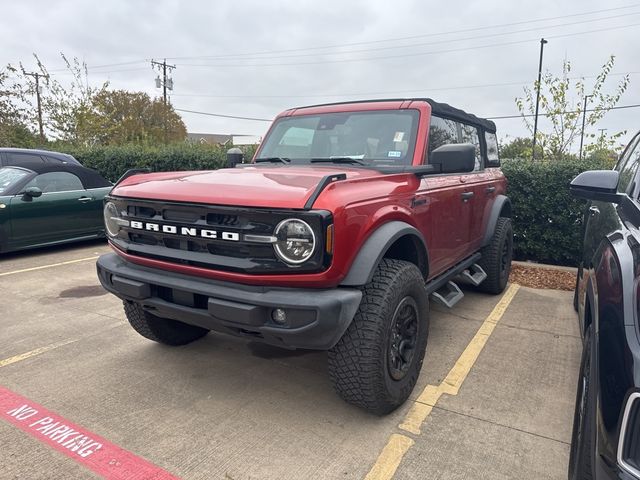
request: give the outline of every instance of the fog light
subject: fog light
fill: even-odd
[[[271,316],[274,322],[278,323],[279,324],[284,324],[286,321],[286,311],[280,308],[278,308],[273,310]]]

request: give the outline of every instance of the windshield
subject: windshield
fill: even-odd
[[[4,195],[18,182],[30,174],[31,172],[21,169],[8,167],[4,168],[0,168],[0,195]]]
[[[382,110],[379,111],[345,112],[285,117],[278,119],[264,141],[257,160],[275,160],[288,163],[307,163],[315,161],[338,162],[371,165],[411,165],[415,146],[419,115],[418,110]]]

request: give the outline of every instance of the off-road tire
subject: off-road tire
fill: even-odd
[[[585,338],[576,397],[573,428],[568,473],[569,480],[593,480],[592,464],[594,452],[595,400],[595,350],[592,325],[590,325],[585,333]],[[583,413],[579,412],[583,407]]]
[[[427,343],[429,323],[429,304],[422,274],[414,264],[404,261],[383,259],[377,268],[370,282],[362,288],[363,298],[351,324],[340,340],[328,353],[329,374],[336,391],[345,401],[378,415],[387,414],[403,404],[415,386],[423,361]],[[393,320],[400,316],[399,309],[408,302],[416,313],[415,347],[403,378],[397,380],[392,377],[390,363]]]
[[[478,263],[486,273],[488,277],[478,286],[478,290],[493,294],[499,294],[503,292],[506,287],[509,277],[513,252],[513,232],[510,218],[503,217],[499,217],[490,243],[481,250],[482,257]]]
[[[132,327],[141,335],[146,338],[162,344],[174,346],[184,345],[199,339],[207,334],[209,330],[199,327],[190,325],[177,321],[156,316],[151,314],[143,309],[139,304],[133,302],[123,301],[126,316]]]

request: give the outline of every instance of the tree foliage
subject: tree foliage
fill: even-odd
[[[122,90],[105,90],[94,96],[93,105],[97,117],[99,144],[104,145],[113,145],[129,143],[146,144],[162,143],[165,138],[165,121],[166,123],[166,140],[170,142],[181,141],[186,138],[186,128],[181,118],[170,105],[165,105],[160,98],[152,99],[148,94],[141,92],[130,92]]]
[[[28,126],[28,119],[30,108],[28,97],[23,89],[22,85],[14,80],[18,74],[15,68],[9,66],[4,70],[0,72],[0,145],[10,145],[22,147],[34,147],[37,143],[37,138]]]
[[[39,58],[34,55],[40,79],[40,89],[44,129],[48,140],[76,146],[112,145],[129,143],[140,144],[153,144],[182,141],[186,138],[186,126],[171,105],[165,105],[161,99],[153,98],[143,92],[132,92],[121,90],[112,90],[107,82],[94,86],[89,81],[86,64],[76,58],[71,59],[61,54],[65,66],[64,72],[51,75]],[[0,72],[0,141],[3,145],[24,146],[33,146],[37,141],[32,132],[38,129],[38,118],[36,104],[36,82],[23,65],[18,63],[18,67],[8,66],[6,72]],[[9,71],[14,79],[11,83],[7,81]]]
[[[550,131],[538,130],[537,141],[541,147],[545,157],[558,160],[563,158],[572,151],[579,139],[581,133],[585,96],[588,100],[585,121],[586,127],[593,127],[605,116],[609,109],[617,104],[629,85],[629,75],[624,76],[613,90],[613,93],[606,93],[606,83],[615,63],[615,57],[611,56],[603,66],[592,87],[588,90],[584,79],[573,80],[569,77],[572,67],[569,61],[564,61],[562,76],[558,77],[549,72],[543,73],[540,84],[540,115],[546,118],[551,127]],[[534,119],[524,115],[534,115],[538,82],[536,81],[533,87],[524,87],[524,97],[515,98],[516,104],[529,131],[533,133]],[[588,155],[592,151],[604,148],[620,149],[619,138],[627,132],[623,131],[600,136],[594,144],[593,140],[597,137],[594,133],[585,134],[585,151]]]

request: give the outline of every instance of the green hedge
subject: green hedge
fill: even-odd
[[[514,237],[514,253],[515,259],[562,265],[577,266],[580,260],[582,241],[582,218],[586,202],[573,198],[569,193],[569,183],[576,175],[587,170],[612,168],[605,160],[579,160],[568,159],[561,161],[506,160],[501,164],[508,181],[508,195],[512,201]]]
[[[86,148],[59,147],[54,149],[71,154],[87,167],[97,170],[106,178],[112,181],[116,180],[130,168],[148,168],[152,171],[197,170],[217,169],[223,167],[226,161],[226,153],[229,147],[185,143],[162,146],[140,146],[136,145],[116,146],[105,146]],[[245,160],[251,159],[255,146],[241,147],[245,153]]]

